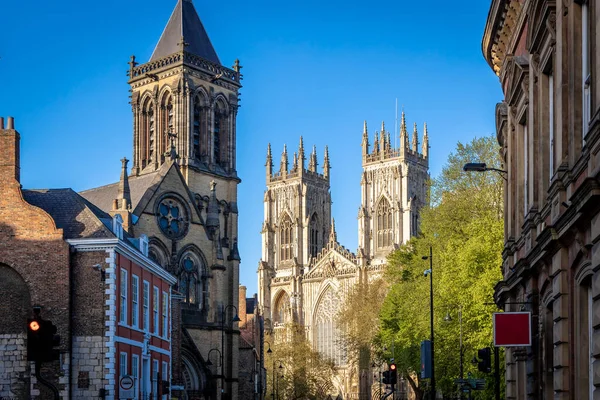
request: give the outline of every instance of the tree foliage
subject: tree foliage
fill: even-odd
[[[268,371],[268,377],[267,388],[279,393],[278,398],[286,400],[301,399],[324,399],[334,388],[332,379],[336,372],[333,362],[324,358],[319,352],[313,349],[306,336],[304,328],[300,325],[295,323],[289,323],[275,333],[276,339],[271,353],[266,353],[265,366]]]
[[[428,256],[431,246],[433,270],[436,388],[446,394],[457,391],[453,380],[459,377],[459,325],[458,310],[462,309],[462,323],[465,378],[468,371],[477,376],[476,366],[471,365],[470,360],[479,348],[490,346],[492,339],[493,287],[501,278],[501,255],[503,247],[503,176],[494,172],[462,172],[462,166],[468,162],[484,162],[490,167],[501,168],[497,145],[493,137],[476,138],[466,145],[459,143],[455,152],[451,154],[439,177],[431,182],[431,207],[421,212],[421,234],[389,255],[386,276],[392,285],[381,310],[381,329],[378,339],[380,348],[387,344],[386,357],[394,357],[398,366],[420,397],[422,393],[418,379],[420,368],[420,342],[430,337],[429,278],[424,278],[424,270],[429,269],[429,260],[423,260],[422,256]],[[450,322],[444,320],[446,315],[452,316]],[[390,350],[393,342],[394,354]]]

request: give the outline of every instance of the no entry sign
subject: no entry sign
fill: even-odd
[[[493,313],[494,346],[499,347],[531,346],[531,312],[502,312],[502,313]]]

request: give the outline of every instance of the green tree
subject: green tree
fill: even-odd
[[[497,144],[492,136],[475,139],[467,145],[459,143],[455,152],[451,154],[440,175],[431,182],[431,207],[422,211],[420,235],[389,255],[386,276],[392,284],[381,311],[381,332],[378,339],[380,348],[386,343],[394,342],[397,365],[420,398],[423,394],[418,377],[420,369],[420,342],[429,338],[429,279],[424,277],[424,270],[429,268],[429,261],[424,261],[421,256],[428,256],[430,246],[433,252],[434,312],[436,389],[446,394],[457,391],[453,381],[459,376],[459,327],[457,313],[462,308],[464,371],[478,375],[476,368],[469,361],[479,348],[489,346],[492,341],[492,321],[494,285],[502,278],[501,269],[504,225],[503,220],[503,177],[495,172],[477,173],[462,172],[462,166],[468,162],[485,162],[489,167],[501,168]],[[453,322],[443,321],[446,314],[452,315]]]
[[[334,388],[332,378],[336,372],[333,362],[324,358],[318,351],[314,350],[307,338],[303,327],[295,323],[289,323],[276,332],[274,344],[272,353],[268,353],[264,363],[268,370],[268,387],[273,388],[273,377],[275,377],[274,385],[275,393],[279,393],[278,398],[287,400],[300,399],[324,399]]]

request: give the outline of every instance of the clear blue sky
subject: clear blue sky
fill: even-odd
[[[438,1],[277,1],[261,2],[235,0],[218,2],[195,0],[195,5],[223,65],[230,66],[237,57],[242,61],[244,77],[238,123],[238,172],[243,182],[239,185],[240,221],[241,283],[247,286],[249,295],[257,291],[256,268],[261,255],[260,230],[263,216],[264,168],[267,143],[271,142],[276,167],[285,142],[293,153],[302,134],[307,149],[316,144],[321,165],[324,146],[329,145],[332,168],[332,196],[339,241],[354,252],[357,247],[357,212],[360,200],[361,142],[363,119],[368,121],[371,135],[385,119],[387,129],[394,130],[395,99],[404,106],[409,127],[416,121],[421,135],[424,121],[428,124],[431,149],[430,174],[437,175],[457,143],[494,132],[494,106],[502,97],[497,79],[481,55],[481,38],[491,0]],[[132,115],[128,103],[127,62],[133,53],[141,61],[148,60],[177,0],[111,0],[87,2],[68,0],[53,2],[4,2],[0,40],[0,116],[13,115],[21,136],[22,185],[26,188],[50,188],[71,187],[78,191],[119,180],[120,158],[132,155]]]

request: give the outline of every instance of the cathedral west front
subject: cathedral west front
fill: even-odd
[[[384,123],[375,134],[371,145],[366,121],[363,128],[362,143],[362,156],[361,195],[358,213],[358,249],[353,253],[338,242],[331,211],[332,197],[330,189],[331,163],[327,147],[324,151],[322,169],[318,168],[318,155],[314,146],[307,159],[303,139],[299,143],[297,151],[290,157],[286,146],[283,150],[278,169],[274,169],[273,156],[270,143],[267,150],[266,169],[266,189],[264,197],[264,219],[262,229],[262,258],[258,266],[259,302],[264,306],[265,332],[274,336],[288,322],[296,322],[303,326],[309,340],[315,349],[335,363],[337,372],[333,380],[336,388],[331,396],[346,399],[362,397],[358,394],[371,391],[359,385],[358,372],[348,364],[349,357],[340,341],[340,331],[335,319],[348,291],[357,283],[370,281],[382,274],[387,255],[417,233],[419,226],[419,212],[428,202],[427,187],[429,159],[429,141],[426,124],[424,128],[421,147],[416,123],[410,138],[403,111],[400,130],[400,147],[393,147],[390,132],[386,131]]]

